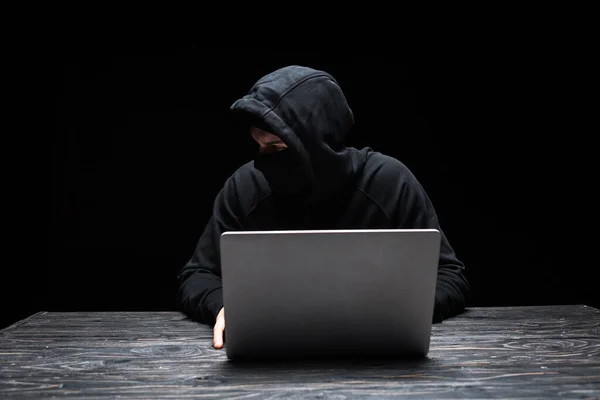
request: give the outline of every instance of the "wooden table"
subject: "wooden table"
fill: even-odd
[[[226,361],[224,350],[212,349],[211,328],[190,321],[178,312],[41,312],[0,331],[0,398],[84,398],[121,396],[140,398],[260,398],[278,399],[300,398],[325,399],[410,397],[443,399],[448,398],[600,398],[600,310],[584,306],[549,306],[544,307],[494,308],[473,308],[458,317],[433,326],[430,356],[422,361],[303,362],[239,364]]]

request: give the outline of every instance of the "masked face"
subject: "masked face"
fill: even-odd
[[[296,195],[300,195],[306,192],[308,187],[308,180],[300,162],[294,154],[280,138],[266,131],[256,128],[252,128],[251,131],[252,136],[259,145],[259,151],[254,161],[255,168],[262,172],[269,184],[273,192]]]
[[[308,187],[308,180],[300,162],[296,160],[293,153],[288,148],[270,153],[258,153],[254,161],[255,167],[262,172],[269,184],[273,192],[298,195],[305,193]]]

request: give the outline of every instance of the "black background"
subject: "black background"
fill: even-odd
[[[47,88],[50,129],[27,131],[23,154],[12,168],[28,175],[15,175],[24,197],[27,245],[15,260],[5,263],[0,276],[3,308],[2,327],[39,310],[169,310],[175,308],[176,274],[189,257],[210,215],[213,200],[226,178],[256,150],[248,136],[234,135],[228,113],[230,104],[245,93],[260,76],[285,65],[300,64],[327,70],[338,79],[355,114],[356,124],[348,139],[349,146],[368,146],[402,160],[416,174],[433,201],[446,234],[465,265],[473,291],[472,306],[555,304],[586,304],[600,307],[593,276],[597,268],[595,218],[594,128],[587,121],[592,112],[589,65],[576,54],[561,58],[544,51],[499,49],[409,58],[386,50],[357,51],[283,51],[279,48],[204,48],[195,45],[157,51],[116,50],[110,49],[55,51],[44,62],[44,84],[37,89]]]

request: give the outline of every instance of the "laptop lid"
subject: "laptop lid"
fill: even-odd
[[[221,260],[223,296],[225,310],[225,350],[229,359],[320,357],[388,357],[425,356],[429,349],[440,248],[440,231],[433,229],[413,230],[231,231],[221,235]]]

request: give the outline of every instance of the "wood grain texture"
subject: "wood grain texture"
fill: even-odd
[[[484,308],[471,309],[459,317],[434,325],[429,356],[425,360],[397,361],[234,363],[227,361],[224,351],[212,349],[212,329],[188,320],[178,312],[105,312],[39,313],[0,332],[0,398],[98,398],[124,396],[129,398],[328,399],[369,398],[416,398],[455,399],[462,398],[545,399],[553,398],[572,399],[600,398],[600,310],[584,306],[551,306],[547,307]]]

